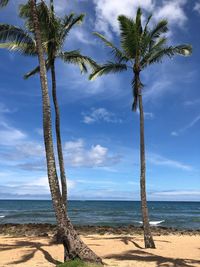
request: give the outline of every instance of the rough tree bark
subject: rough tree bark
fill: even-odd
[[[40,69],[40,76],[42,95],[43,117],[43,122],[44,138],[46,157],[48,176],[49,183],[52,199],[53,205],[55,212],[58,227],[60,234],[62,237],[63,244],[67,253],[65,256],[65,260],[71,260],[69,259],[79,258],[83,260],[88,261],[99,263],[102,263],[101,259],[88,247],[84,244],[77,233],[74,229],[66,213],[65,206],[63,205],[57,174],[54,154],[53,145],[52,133],[51,116],[51,112],[49,95],[47,81],[46,70],[44,56],[42,47],[41,36],[38,17],[37,15],[36,0],[30,0],[30,6],[33,18],[34,31],[35,35],[39,63]]]
[[[141,206],[143,223],[144,237],[145,248],[155,248],[155,246],[151,232],[150,227],[149,220],[147,203],[146,196],[146,171],[145,152],[145,147],[144,128],[144,116],[142,99],[141,88],[138,89],[139,98],[139,102],[140,122],[140,162],[141,166],[140,181]],[[139,80],[139,75],[138,78]]]
[[[56,131],[57,147],[58,158],[60,170],[61,187],[62,191],[62,199],[63,203],[67,209],[67,187],[65,170],[63,154],[62,147],[62,143],[60,129],[60,115],[58,102],[57,97],[56,83],[55,68],[55,62],[53,61],[51,65],[51,69],[52,87],[52,93],[54,105],[55,113],[55,127]]]

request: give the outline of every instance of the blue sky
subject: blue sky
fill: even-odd
[[[177,57],[172,60],[166,60],[161,64],[144,71],[142,78],[144,85],[144,99],[147,161],[147,187],[149,200],[200,200],[200,141],[199,137],[200,129],[200,93],[199,89],[200,53],[199,45],[200,33],[197,29],[200,24],[200,1],[175,0],[171,1],[135,0],[87,0],[67,1],[55,0],[57,14],[61,16],[72,11],[86,14],[85,22],[72,30],[65,45],[66,50],[80,49],[83,54],[91,56],[100,63],[110,59],[109,51],[91,33],[96,30],[106,35],[109,39],[118,44],[119,31],[116,18],[119,13],[134,17],[136,8],[140,5],[143,9],[145,17],[150,11],[154,13],[153,23],[162,18],[168,18],[170,27],[169,42],[173,44],[188,43],[193,44],[193,55],[187,58]],[[139,115],[131,111],[132,95],[130,84],[131,78],[131,73],[125,73],[103,77],[92,82],[88,81],[87,75],[81,75],[77,67],[57,62],[56,66],[57,72],[58,94],[61,112],[63,146],[68,180],[69,195],[70,199],[86,199],[139,200]],[[39,199],[48,198],[49,191],[46,174],[42,132],[41,105],[41,96],[39,80],[38,76],[25,81],[23,75],[37,65],[37,59],[25,57],[19,54],[0,50],[0,151],[0,198],[20,198]],[[11,1],[7,8],[1,11],[0,22],[23,26],[23,22],[17,18],[17,7],[23,0]]]

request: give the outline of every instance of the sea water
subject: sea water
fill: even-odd
[[[141,225],[141,210],[139,201],[69,201],[68,206],[69,215],[73,223],[77,225],[122,226],[133,225],[137,226]],[[148,203],[149,210],[150,224],[154,226],[172,227],[180,229],[200,229],[200,202],[152,202],[154,201]],[[0,224],[11,223],[56,223],[51,201],[45,200],[0,200]]]

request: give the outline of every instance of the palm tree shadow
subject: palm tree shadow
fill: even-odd
[[[0,251],[13,250],[13,249],[26,248],[24,247],[28,248],[28,250],[21,258],[21,259],[8,263],[11,264],[18,264],[27,262],[33,258],[36,252],[41,251],[44,256],[45,260],[56,265],[56,264],[61,263],[52,257],[48,251],[43,248],[45,246],[50,246],[52,245],[52,241],[48,244],[43,243],[39,242],[25,241],[18,241],[14,244],[0,244]]]
[[[122,261],[125,260],[129,260],[141,262],[154,262],[156,263],[156,267],[170,267],[168,266],[177,267],[191,267],[200,266],[200,260],[189,259],[175,258],[165,257],[144,251],[138,250],[130,250],[122,254],[111,254],[106,256],[105,259],[114,259]]]

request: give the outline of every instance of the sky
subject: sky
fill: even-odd
[[[98,62],[103,63],[112,58],[109,50],[91,33],[97,31],[103,34],[115,44],[119,46],[119,30],[117,18],[121,13],[134,18],[138,5],[144,10],[143,22],[149,13],[153,13],[153,25],[160,19],[168,18],[169,24],[169,44],[177,44],[188,43],[193,45],[193,53],[191,57],[176,57],[170,60],[166,59],[162,63],[148,68],[142,74],[145,119],[146,156],[147,166],[147,186],[148,200],[193,201],[200,201],[200,93],[200,50],[199,46],[200,36],[200,1],[194,0],[88,0],[55,0],[57,16],[62,16],[73,11],[77,14],[84,13],[85,17],[84,23],[75,27],[70,33],[64,45],[64,50],[80,49],[82,54],[90,56]],[[67,175],[69,199],[86,200],[140,200],[139,181],[140,171],[139,158],[139,113],[131,111],[132,100],[131,81],[132,76],[131,72],[105,76],[92,81],[88,81],[88,75],[82,75],[76,66],[67,65],[57,60],[56,65],[58,92],[58,97],[61,115],[61,126],[64,156]],[[0,50],[0,199],[49,199],[49,194],[43,140],[41,91],[38,75],[27,80],[23,80],[23,75],[37,65],[37,58],[26,57],[17,53]],[[0,10],[0,23],[7,23],[23,27],[23,22],[17,15],[19,5],[23,0],[11,1],[5,9]]]

